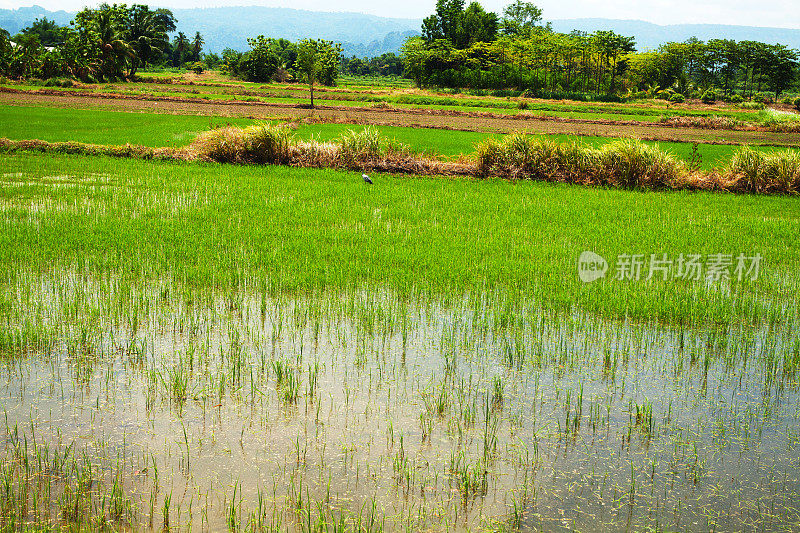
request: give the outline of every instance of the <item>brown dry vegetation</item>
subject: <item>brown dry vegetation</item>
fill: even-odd
[[[797,194],[800,190],[800,155],[792,152],[763,153],[745,147],[733,157],[727,169],[719,172],[700,172],[658,148],[633,140],[620,140],[595,148],[577,143],[557,143],[518,132],[500,139],[491,138],[478,145],[474,160],[449,162],[414,155],[404,146],[380,136],[375,128],[345,132],[336,142],[298,141],[288,127],[266,124],[244,128],[227,127],[212,130],[198,137],[189,147],[181,149],[156,149],[129,145],[116,147],[69,143],[49,143],[42,141],[12,141],[0,138],[0,151],[11,152],[19,150],[168,160],[201,161],[241,164],[281,164],[302,167],[330,168],[412,174],[486,177],[490,176],[519,179],[632,189],[669,189],[714,190],[766,194]]]

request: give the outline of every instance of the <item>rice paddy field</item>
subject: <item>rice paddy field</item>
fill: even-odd
[[[373,531],[791,531],[800,530],[800,206],[796,196],[614,189],[528,181],[371,173],[372,186],[348,170],[148,160],[11,151],[0,154],[0,530]],[[21,105],[0,106],[0,138],[182,148],[204,131],[223,125],[249,126],[253,119]],[[413,151],[447,159],[467,158],[489,133],[377,125],[382,134],[408,144]],[[723,166],[737,146],[650,141],[709,170]],[[349,125],[293,121],[297,137],[326,141],[340,135]],[[586,251],[607,261],[607,276],[584,282]],[[389,92],[411,88],[358,85],[347,79],[340,89]],[[597,147],[613,139],[583,135],[581,141]]]

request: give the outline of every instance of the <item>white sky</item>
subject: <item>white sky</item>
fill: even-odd
[[[702,23],[794,28],[800,29],[800,0],[792,0],[572,0],[534,0],[536,4],[544,10],[544,19],[591,18],[637,19],[661,24],[690,23]],[[138,0],[142,3],[178,8],[248,5],[260,5],[272,7],[286,7],[319,11],[347,11],[367,13],[383,16],[407,18],[421,18],[433,12],[435,0],[413,0],[382,2],[371,0],[339,0],[335,2],[315,0],[164,0],[149,2]],[[0,8],[11,9],[36,4],[50,10],[76,11],[85,5],[97,5],[99,0],[0,0]],[[486,8],[499,13],[510,0],[484,0],[480,3]]]

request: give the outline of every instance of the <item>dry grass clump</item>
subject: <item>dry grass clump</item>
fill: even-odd
[[[292,159],[296,143],[290,129],[283,125],[259,124],[245,128],[227,127],[214,129],[199,135],[192,144],[191,149],[201,158],[223,163],[286,164]]]
[[[190,147],[200,158],[223,163],[251,164],[289,164],[319,167],[341,167],[352,168],[389,159],[407,156],[409,152],[407,147],[383,136],[373,127],[366,127],[362,131],[348,130],[333,142],[321,142],[317,140],[298,141],[289,128],[284,125],[261,124],[244,128],[229,127],[214,129],[199,136]]]
[[[639,141],[625,140],[610,143],[598,149],[574,143],[559,143],[521,133],[513,133],[501,139],[491,138],[477,145],[477,170],[482,175],[493,174],[515,178],[589,184],[599,184],[632,188],[639,187],[660,187],[669,186],[685,171],[684,164],[668,153]]]
[[[189,160],[193,159],[192,155],[180,149],[164,148],[154,148],[128,144],[117,146],[90,144],[72,141],[64,142],[50,142],[38,140],[10,140],[6,138],[0,138],[0,152],[11,153],[19,151],[94,156],[102,156],[137,159],[168,160]]]
[[[729,165],[729,173],[735,181],[735,187],[740,190],[748,192],[765,193],[773,192],[784,193],[797,193],[800,189],[800,153],[790,151],[786,152],[772,152],[768,153],[757,151],[749,147],[744,147],[733,156]]]
[[[734,118],[721,116],[700,117],[690,116],[662,116],[659,120],[660,124],[680,128],[686,128],[691,127],[705,129],[726,129],[733,130],[747,127],[752,125]]]
[[[648,145],[636,140],[622,140],[603,145],[597,152],[596,173],[602,183],[630,188],[655,188],[670,187],[681,176],[685,174],[685,164],[673,155],[654,146]]]
[[[500,139],[492,137],[478,144],[476,148],[477,162],[477,170],[482,175],[497,174],[515,178],[522,178],[551,181],[560,180],[579,182],[595,164],[595,154],[575,143],[557,143],[545,138],[537,138],[517,131]]]

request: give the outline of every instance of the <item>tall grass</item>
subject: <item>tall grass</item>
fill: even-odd
[[[191,145],[191,149],[201,157],[223,163],[241,163],[282,164],[288,162],[292,156],[293,149],[296,143],[294,137],[286,126],[269,124],[264,123],[244,128],[228,127],[214,129],[200,135]]]
[[[621,140],[603,146],[598,149],[576,143],[558,143],[517,132],[501,139],[492,138],[479,144],[476,149],[477,169],[482,175],[497,174],[512,177],[551,181],[563,181],[575,183],[593,183],[631,188],[640,187],[667,187],[683,173],[686,167],[674,156],[655,147],[633,140]]]
[[[698,172],[669,152],[637,140],[618,140],[596,148],[575,142],[558,144],[552,141],[517,132],[502,138],[490,138],[476,146],[476,172],[483,176],[494,175],[519,179],[563,182],[637,189],[683,188],[729,190],[739,192],[793,194],[800,192],[800,154],[793,151],[762,152],[749,147],[744,147],[735,152],[726,168],[718,172]]]
[[[314,139],[299,142],[286,125],[261,124],[243,128],[229,127],[212,130],[199,136],[189,149],[200,158],[223,163],[290,164],[319,167],[359,167],[364,163],[374,162],[388,158],[406,157],[410,152],[408,147],[385,137],[375,127],[367,127],[360,131],[349,129],[332,142],[320,142]]]
[[[795,193],[800,191],[800,154],[793,152],[778,152],[766,153],[755,150],[749,147],[744,147],[731,158],[729,171],[739,182],[740,186],[746,190],[759,193],[776,192],[786,192]]]

